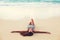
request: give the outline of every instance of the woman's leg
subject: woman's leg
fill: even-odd
[[[35,28],[34,20],[32,18],[31,21],[28,26],[28,31],[30,27],[33,31]]]

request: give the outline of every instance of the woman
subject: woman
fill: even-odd
[[[50,34],[50,32],[46,32],[40,31],[34,31],[35,25],[33,19],[31,19],[31,21],[28,25],[28,30],[26,31],[13,31],[10,33],[19,33],[23,36],[31,36],[35,33],[43,33]]]
[[[29,23],[27,32],[23,33],[22,32],[23,36],[32,36],[33,34],[33,33],[35,26],[33,20],[33,19],[31,19],[32,21]]]

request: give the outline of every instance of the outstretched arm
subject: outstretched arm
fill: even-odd
[[[25,35],[29,33],[26,31],[13,31],[10,33],[18,33],[22,35],[22,36],[26,36],[28,35]]]
[[[13,31],[10,33],[19,33],[26,32],[28,31]]]
[[[41,33],[52,34],[50,32],[38,31],[32,31],[35,33]]]

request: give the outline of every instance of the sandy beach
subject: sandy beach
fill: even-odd
[[[0,27],[0,31],[2,40],[60,40],[59,36],[60,38],[60,30],[59,32],[60,28],[60,17],[52,17],[54,18],[42,19],[34,19],[36,27],[35,31],[36,30],[45,31],[51,32],[51,34],[34,34],[33,36],[29,37],[24,37],[17,33],[12,34],[11,31],[16,30],[27,30],[27,26],[30,20],[28,19],[22,19],[17,21],[7,20],[0,20],[0,25],[1,23]]]
[[[37,3],[32,3],[34,4],[30,3],[32,4],[18,4],[19,5],[21,6],[17,6],[17,4],[16,5],[14,4],[16,6],[12,6],[9,4],[11,6],[0,6],[0,40],[60,40],[60,4],[54,4],[48,3],[50,4],[46,3],[39,3],[41,4]],[[51,32],[51,34],[34,34],[33,36],[29,37],[24,37],[17,33],[12,34],[11,31],[20,30],[27,30],[27,25],[28,25],[31,18],[33,18],[35,23],[35,30],[44,31]],[[1,4],[3,4],[2,2]]]

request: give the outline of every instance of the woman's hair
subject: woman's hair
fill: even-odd
[[[20,33],[22,36],[32,36],[34,34],[31,32],[24,32]]]

